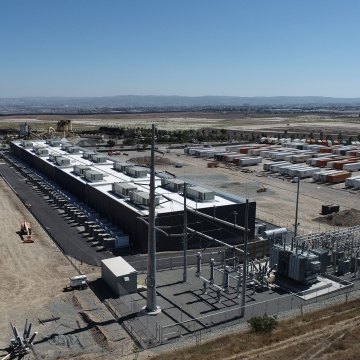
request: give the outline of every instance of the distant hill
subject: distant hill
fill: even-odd
[[[0,98],[0,106],[17,108],[21,107],[34,108],[78,108],[86,109],[105,108],[128,108],[185,107],[252,106],[299,106],[312,105],[316,106],[329,105],[360,105],[360,98],[339,98],[312,96],[301,96],[297,97],[289,96],[263,97],[243,97],[221,96],[205,96],[197,97],[175,96],[155,96],[121,95],[119,96],[91,97],[32,97],[10,98]]]

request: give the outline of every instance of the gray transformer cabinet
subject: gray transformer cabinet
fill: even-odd
[[[102,278],[109,287],[119,296],[133,293],[137,291],[137,271],[128,263],[127,263],[121,256],[102,260],[101,265]]]

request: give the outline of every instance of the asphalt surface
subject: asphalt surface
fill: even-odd
[[[106,252],[99,252],[96,247],[92,247],[88,237],[84,234],[80,233],[77,224],[62,215],[58,208],[54,205],[48,202],[44,195],[35,188],[31,183],[27,183],[23,175],[18,172],[11,166],[7,163],[0,165],[0,174],[11,186],[23,203],[31,203],[29,210],[65,254],[90,265],[101,266],[100,260],[114,256]],[[33,236],[36,242],[36,232]]]

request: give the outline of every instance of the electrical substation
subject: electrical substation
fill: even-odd
[[[116,162],[102,154],[75,147],[64,140],[51,139],[44,141],[12,141],[11,152],[21,161],[19,168],[27,166],[36,172],[30,175],[32,185],[41,188],[45,197],[54,203],[75,222],[80,232],[86,233],[93,241],[100,260],[113,257],[114,265],[106,267],[108,272],[114,267],[117,273],[107,275],[114,293],[121,296],[105,296],[107,306],[114,316],[143,348],[154,346],[200,331],[210,331],[242,322],[256,315],[273,315],[302,306],[305,302],[344,291],[354,286],[354,281],[358,279],[360,270],[360,226],[306,235],[300,235],[256,219],[256,203],[247,199],[218,193],[196,184],[190,184],[165,172],[156,174],[153,163],[149,169],[129,162]],[[116,257],[129,247],[151,255],[139,262],[131,261],[131,266],[122,258],[116,264]],[[157,257],[163,251],[174,251],[173,255]],[[156,240],[152,244],[151,235]]]

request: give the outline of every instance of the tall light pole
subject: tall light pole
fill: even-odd
[[[183,282],[187,282],[187,210],[186,206],[187,190],[187,184],[188,183],[184,182],[184,188],[183,192],[184,198],[184,212],[183,237],[183,258],[184,256],[183,263],[184,268],[183,271]]]
[[[295,219],[294,236],[294,241],[296,237],[297,236],[298,224],[298,212],[299,198],[299,194],[300,178],[299,173],[298,171],[297,182],[297,188],[296,205]]]
[[[247,267],[247,263],[248,241],[248,229],[249,207],[249,200],[247,197],[246,201],[245,216],[245,221],[244,242],[243,263],[242,293],[241,302],[241,317],[245,317],[246,292],[246,287]]]
[[[152,125],[151,157],[150,162],[150,197],[149,216],[148,239],[148,250],[147,273],[147,303],[145,309],[150,315],[157,314],[161,312],[160,306],[157,306],[156,291],[156,259],[155,216],[155,126],[153,123]]]

